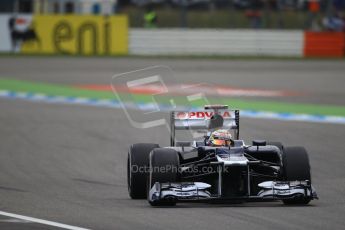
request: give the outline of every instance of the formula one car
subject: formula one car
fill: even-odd
[[[304,205],[315,199],[319,199],[311,183],[310,166],[307,151],[302,147],[286,147],[279,142],[268,142],[261,140],[254,140],[251,145],[246,145],[239,137],[240,115],[239,110],[229,110],[227,106],[221,105],[205,106],[205,111],[177,111],[171,112],[171,147],[161,147],[157,144],[147,143],[134,144],[129,148],[127,171],[129,196],[133,199],[147,199],[152,206],[167,206],[174,205],[178,202],[233,202],[282,200],[285,205]],[[211,132],[220,128],[228,130],[233,133],[230,146],[209,146],[208,141]],[[193,135],[200,136],[192,141],[177,141],[176,133],[180,130],[188,131]]]

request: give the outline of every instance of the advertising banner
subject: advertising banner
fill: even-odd
[[[14,51],[29,54],[66,54],[89,55],[119,55],[128,53],[128,20],[126,16],[103,16],[81,15],[36,15],[23,17],[7,15],[0,18],[1,35],[1,40],[5,39],[7,43],[2,46],[0,51]]]
[[[32,22],[32,14],[18,14],[14,15],[10,14],[0,14],[0,52],[20,52],[20,47],[24,40],[26,41],[31,40],[29,28]]]
[[[27,53],[65,54],[96,55],[106,55],[127,54],[128,50],[128,24],[126,16],[95,16],[73,15],[68,16],[58,15],[38,15],[33,17],[32,26],[37,38],[33,41],[24,43],[22,47],[22,52]]]

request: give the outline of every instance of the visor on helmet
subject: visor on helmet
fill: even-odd
[[[213,141],[212,139],[212,145],[217,146],[229,146],[231,143],[231,141],[227,140],[218,139],[214,139]]]

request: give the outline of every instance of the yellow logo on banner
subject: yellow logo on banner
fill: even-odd
[[[34,31],[36,39],[28,41],[23,43],[21,50],[22,53],[64,54],[97,55],[105,55],[128,54],[128,20],[126,16],[107,16],[61,15],[34,15],[31,26],[32,31]]]

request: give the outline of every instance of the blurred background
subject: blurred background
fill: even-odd
[[[176,27],[199,28],[249,28],[294,29],[331,30],[342,31],[344,26],[340,21],[344,20],[345,0],[59,0],[4,0],[1,4],[1,13],[13,13],[58,14],[88,14],[101,15],[124,14],[128,15],[130,23],[130,27],[136,28],[145,27],[154,27],[165,28]],[[334,22],[324,22],[330,20]]]
[[[2,0],[0,6],[0,34],[1,40],[0,51],[7,52],[62,54],[125,55],[178,55],[273,56],[314,57],[344,57],[345,0]],[[78,48],[72,48],[72,40],[82,41]],[[62,19],[67,19],[67,24],[60,23]],[[85,26],[90,20],[94,22]]]
[[[345,179],[344,130],[345,118],[345,48],[344,15],[345,0],[31,0],[0,0],[0,229],[58,229],[4,215],[9,212],[91,229],[216,229],[226,229],[230,226],[238,230],[297,229],[343,229],[345,224]],[[180,204],[175,208],[148,208],[147,200],[131,200],[128,195],[126,170],[128,149],[131,144],[145,142],[168,146],[170,134],[165,125],[144,129],[138,128],[132,124],[151,120],[155,115],[151,104],[163,109],[158,115],[169,122],[169,110],[188,107],[201,108],[208,100],[195,100],[186,104],[186,98],[195,98],[203,92],[209,99],[241,110],[240,136],[249,146],[253,139],[280,141],[286,146],[303,146],[308,150],[312,172],[312,181],[321,199],[303,207],[284,207],[280,202],[219,205]],[[126,81],[114,83],[113,76],[147,68],[154,66],[169,66],[173,73],[156,84],[147,84],[135,89],[128,89]],[[118,94],[129,100],[119,100],[112,91],[111,83],[121,89]],[[128,106],[125,114],[120,102]],[[166,85],[168,92],[161,92]]]

